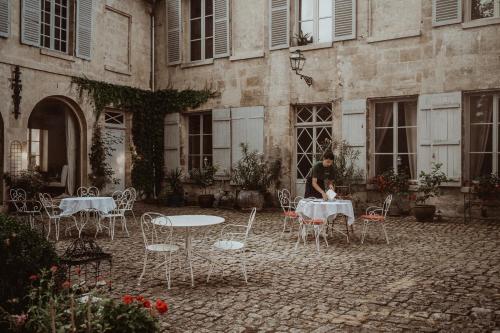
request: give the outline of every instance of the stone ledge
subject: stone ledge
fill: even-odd
[[[369,37],[366,39],[367,43],[374,43],[378,42],[389,41],[399,39],[415,37],[419,37],[421,35],[421,31],[419,30],[414,30],[410,31],[406,31],[408,32],[389,34],[381,36],[373,36]]]
[[[40,48],[40,54],[68,61],[73,62],[75,62],[75,57],[61,52],[55,51],[48,49],[44,48]]]

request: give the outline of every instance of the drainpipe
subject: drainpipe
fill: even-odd
[[[155,51],[155,20],[156,4],[156,0],[152,0],[152,8],[150,14],[150,36],[151,40],[150,47],[150,88],[153,92],[155,89],[155,76],[154,78],[155,65],[154,63],[155,59],[154,55]]]

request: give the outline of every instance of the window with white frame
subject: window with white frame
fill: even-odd
[[[298,16],[298,30],[296,35],[297,43],[300,45],[311,43],[315,43],[332,42],[332,0],[297,0]]]
[[[190,0],[189,19],[190,52],[190,61],[198,61],[213,58],[213,47],[214,43],[213,34],[213,0]]]
[[[41,27],[40,46],[65,53],[68,51],[68,42],[69,12],[70,14],[69,5],[69,0],[41,0]]]
[[[396,172],[407,172],[411,179],[417,179],[417,158],[416,154],[417,144],[417,100],[408,100],[406,101],[399,101],[375,103],[374,114],[374,141],[375,175],[378,175],[387,170],[392,169]]]
[[[469,111],[468,113],[470,126],[469,149],[469,162],[470,168],[469,172],[471,180],[473,180],[480,176],[494,173],[499,174],[500,165],[500,93],[495,94],[479,94],[469,96]]]
[[[201,168],[206,165],[212,165],[213,158],[212,157],[212,116],[210,112],[188,116],[188,170],[197,169]]]
[[[470,10],[470,20],[476,20],[480,19],[496,17],[500,17],[500,0],[469,0]]]

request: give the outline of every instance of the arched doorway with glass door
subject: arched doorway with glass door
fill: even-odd
[[[76,103],[64,97],[53,96],[45,98],[36,105],[29,118],[27,136],[28,169],[40,171],[47,180],[51,191],[73,195],[78,187],[84,182],[83,176],[84,172],[86,134],[83,116]]]

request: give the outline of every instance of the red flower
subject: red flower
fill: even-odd
[[[53,274],[54,273],[57,271],[58,267],[54,265],[52,266],[51,266],[50,270]]]
[[[162,314],[168,311],[168,305],[163,301],[158,299],[156,302],[156,308],[159,313]]]
[[[38,279],[38,275],[32,275],[28,278],[30,279],[28,280],[35,281]]]
[[[62,288],[67,289],[71,287],[70,281],[65,281],[64,283],[63,281]]]
[[[149,300],[145,300],[142,302],[144,307],[146,308],[150,308],[151,306],[151,302]]]
[[[144,301],[144,297],[140,295],[138,296],[136,296],[136,300],[140,302],[143,302]]]
[[[131,304],[133,301],[133,296],[129,295],[124,295],[122,299],[125,304]]]
[[[79,275],[81,274],[81,268],[80,267],[76,267],[75,269],[75,273]]]

